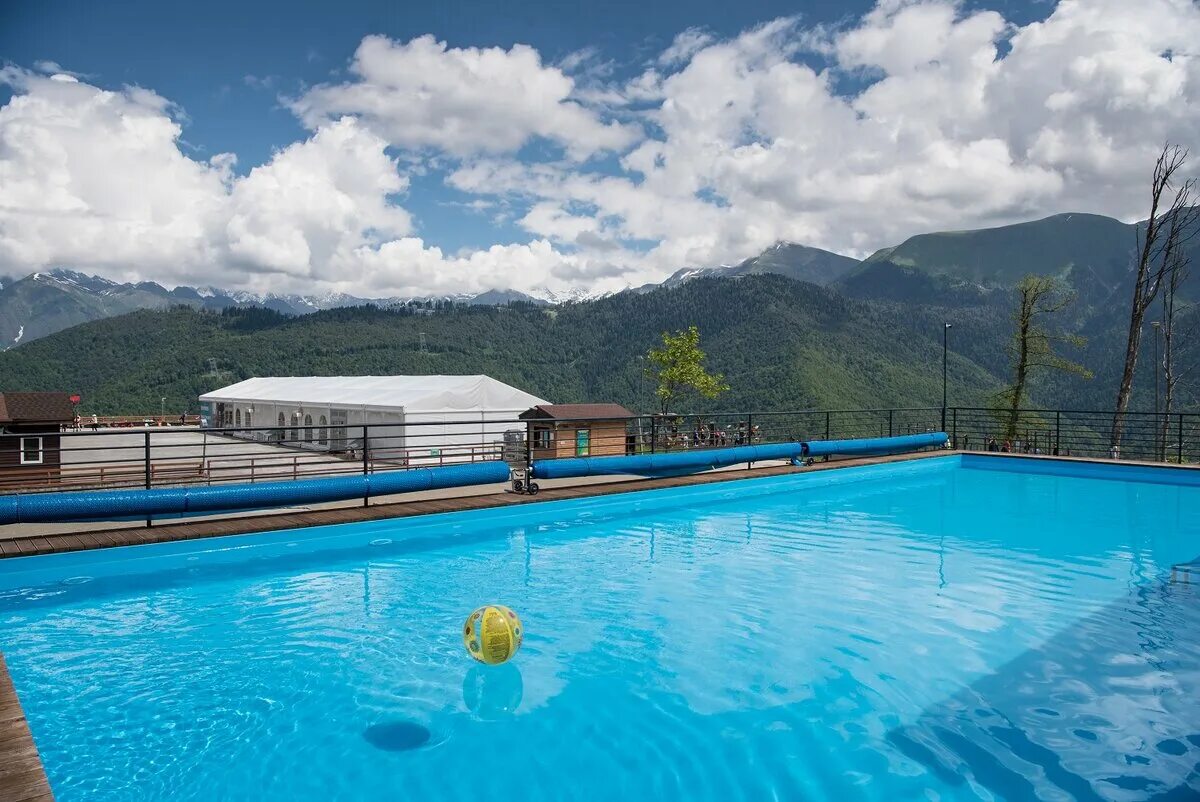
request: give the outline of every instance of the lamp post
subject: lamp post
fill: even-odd
[[[1161,371],[1161,366],[1159,360],[1159,342],[1161,321],[1150,322],[1154,332],[1153,342],[1154,346],[1154,384],[1155,388],[1154,407],[1155,449],[1155,458],[1160,459],[1160,429],[1158,417],[1160,409],[1160,389],[1159,378]]]
[[[160,397],[160,417],[165,419],[165,401],[166,401],[165,397]]]
[[[1157,416],[1160,408],[1160,397],[1159,376],[1160,372],[1159,357],[1159,345],[1160,327],[1161,323],[1158,321],[1152,321],[1151,325],[1154,331],[1154,365],[1155,387],[1155,396],[1154,411]]]
[[[947,373],[948,351],[948,332],[953,325],[949,323],[944,323],[943,334],[943,391],[941,411],[941,431],[945,432],[946,428],[947,398]]]

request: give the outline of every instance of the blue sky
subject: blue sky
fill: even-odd
[[[714,0],[679,2],[428,2],[206,2],[202,14],[189,4],[166,2],[72,2],[8,4],[0,31],[0,55],[25,67],[47,60],[104,85],[135,84],[147,87],[179,104],[188,116],[184,136],[197,155],[231,152],[238,154],[241,173],[267,160],[273,150],[304,135],[304,129],[276,96],[291,95],[343,73],[358,43],[368,34],[383,34],[401,41],[429,33],[457,47],[509,47],[515,43],[533,44],[547,61],[556,61],[582,48],[597,47],[620,74],[633,74],[642,63],[664,49],[680,31],[693,26],[728,35],[781,16],[800,14],[814,22],[834,22],[869,8],[872,3],[841,0],[733,3]],[[470,200],[444,186],[440,174],[415,178],[406,206],[418,217],[423,235],[444,248],[482,247],[497,238],[520,236],[511,225],[500,226],[445,204]]]
[[[860,256],[926,229],[998,224],[1071,209],[1136,217],[1133,164],[1164,138],[1192,130],[1194,65],[1185,57],[1198,16],[1188,0],[1147,0],[1139,15],[1123,0],[904,0],[729,3],[696,2],[278,3],[25,2],[4,4],[0,51],[7,75],[0,88],[0,128],[29,134],[0,154],[26,194],[0,199],[0,274],[59,264],[114,276],[197,282],[205,277],[252,286],[320,287],[353,291],[618,286],[661,277],[677,267],[735,261],[783,238]],[[149,242],[139,251],[117,242],[108,253],[95,220]],[[132,119],[162,122],[179,130],[127,136]],[[153,208],[119,191],[152,182]],[[1127,104],[1142,104],[1154,124],[1134,130]],[[60,247],[38,232],[49,217],[69,242]],[[40,149],[49,140],[63,157],[52,171]],[[74,87],[48,80],[57,69],[77,79]],[[124,170],[105,182],[96,176],[110,162]],[[306,190],[338,202],[295,201]],[[492,68],[508,77],[490,83]]]

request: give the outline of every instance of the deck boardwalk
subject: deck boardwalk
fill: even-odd
[[[52,802],[54,798],[2,655],[0,655],[0,800],[7,802]]]
[[[665,488],[690,486],[861,465],[900,461],[942,455],[944,450],[908,454],[832,461],[803,468],[787,465],[741,470],[727,470],[661,479],[633,479],[600,484],[584,484],[546,489],[534,496],[504,493],[384,503],[363,507],[346,507],[245,517],[164,523],[145,528],[96,529],[84,532],[54,533],[0,540],[0,559],[22,556],[33,556],[110,547],[188,540],[394,518],[454,511],[481,509]]]

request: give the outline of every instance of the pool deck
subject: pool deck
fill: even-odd
[[[0,655],[0,798],[6,802],[48,802],[54,799],[26,721],[2,655]]]
[[[41,555],[122,546],[138,545],[302,528],[449,512],[492,508],[637,491],[698,485],[943,456],[953,452],[939,450],[888,456],[820,462],[804,468],[787,465],[721,471],[659,479],[633,479],[553,487],[532,496],[504,492],[380,503],[370,505],[196,521],[166,522],[149,527],[100,528],[93,530],[41,534],[0,540],[0,558]]]
[[[974,451],[935,450],[895,455],[831,460],[803,468],[775,463],[769,467],[726,469],[678,477],[651,479],[611,477],[592,477],[546,488],[534,496],[495,491],[473,492],[468,488],[453,489],[388,497],[369,506],[343,506],[286,511],[248,516],[239,514],[228,517],[163,521],[147,527],[125,523],[80,530],[38,532],[22,536],[0,537],[0,559],[95,549],[217,537],[468,510],[473,510],[664,488],[682,487],[866,465],[890,463],[958,454],[973,454],[1000,459],[1015,458],[1130,466],[1144,466],[1197,472],[1200,467],[1126,460],[1118,461],[1097,458]]]

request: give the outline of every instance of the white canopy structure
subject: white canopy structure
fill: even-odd
[[[421,376],[272,377],[251,378],[200,396],[201,414],[209,426],[239,429],[260,429],[245,432],[245,437],[328,451],[355,451],[362,448],[365,433],[372,458],[401,460],[422,463],[475,459],[496,450],[505,430],[521,426],[510,422],[530,407],[549,402],[485,375]]]

